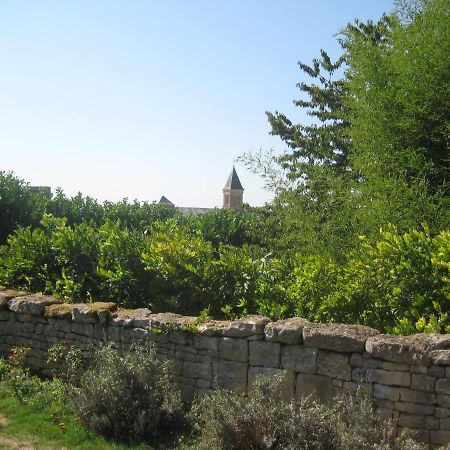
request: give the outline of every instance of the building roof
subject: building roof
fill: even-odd
[[[234,165],[231,173],[223,189],[227,189],[244,190],[234,167]]]
[[[163,195],[159,201],[159,204],[165,204],[163,205],[174,207],[175,205],[168,199],[164,196]]]

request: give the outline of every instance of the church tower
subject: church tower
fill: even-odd
[[[243,194],[244,190],[234,167],[233,168],[223,190],[223,208],[229,209],[234,208],[239,208],[243,203]]]

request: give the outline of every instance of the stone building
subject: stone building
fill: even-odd
[[[244,190],[234,166],[229,176],[223,189],[223,204],[222,208],[227,209],[237,209],[243,205],[243,194]],[[196,215],[205,213],[213,210],[214,208],[181,207],[178,207],[163,195],[159,201],[159,204],[172,208],[175,208],[184,214],[189,215]]]

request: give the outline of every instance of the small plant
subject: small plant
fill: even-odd
[[[71,385],[76,385],[79,380],[84,361],[82,349],[79,347],[74,345],[70,345],[66,342],[61,342],[54,345],[48,349],[48,357],[47,362],[55,364],[54,375],[62,379],[64,383]]]
[[[81,420],[86,422],[93,430],[111,439],[132,442],[149,441],[165,431],[182,417],[182,405],[179,393],[175,388],[169,363],[158,361],[153,347],[147,346],[134,345],[130,352],[121,354],[110,345],[105,345],[96,352],[93,359],[94,365],[82,375],[80,386],[76,391],[74,401],[75,408]]]

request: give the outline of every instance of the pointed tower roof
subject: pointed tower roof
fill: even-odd
[[[224,187],[224,189],[244,190],[234,167],[234,165],[232,171],[230,174]]]
[[[159,204],[163,204],[167,206],[172,206],[170,207],[176,206],[173,203],[164,196],[162,196],[159,202]]]

